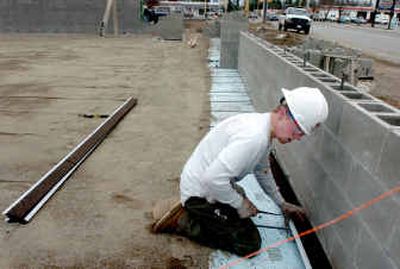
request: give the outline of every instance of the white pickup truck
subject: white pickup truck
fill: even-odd
[[[283,30],[286,31],[289,29],[294,29],[298,31],[304,31],[305,34],[309,34],[310,29],[311,27],[311,23],[312,21],[307,10],[303,8],[298,8],[290,7],[285,10],[285,11],[281,17],[280,15],[279,22],[279,30]]]

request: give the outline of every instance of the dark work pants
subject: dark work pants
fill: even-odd
[[[221,203],[209,203],[206,199],[198,197],[191,197],[186,202],[184,206],[185,210],[184,216],[179,223],[179,233],[203,245],[228,251],[236,254],[240,256],[244,256],[260,249],[261,243],[261,239],[258,231],[254,224],[250,218],[242,219],[238,215],[237,210],[229,205]]]

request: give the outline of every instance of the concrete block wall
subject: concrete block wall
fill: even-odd
[[[107,0],[0,0],[0,32],[18,32],[29,33],[33,32],[48,33],[97,33],[99,29],[99,23],[103,16]],[[138,18],[138,0],[117,0],[117,7],[119,18],[119,27],[121,33],[128,32],[134,32],[143,27],[143,23]],[[112,29],[112,16],[109,23],[109,29]]]
[[[238,56],[238,68],[247,83],[256,111],[268,111],[274,108],[282,95],[279,89],[284,88],[291,89],[300,86],[319,87],[326,97],[330,108],[330,113],[327,122],[308,137],[288,145],[277,145],[277,155],[289,177],[290,182],[303,206],[312,213],[310,219],[314,226],[333,219],[400,184],[400,111],[349,85],[342,89],[338,79],[309,64],[304,67],[302,60],[246,32],[241,32]],[[372,269],[383,268],[387,269],[400,268],[400,198],[398,194],[386,199],[337,224],[318,232],[318,236],[334,268],[347,269]]]
[[[227,13],[221,22],[221,53],[220,64],[221,68],[231,68],[236,69],[238,61],[238,49],[239,43],[240,31],[247,30],[248,25],[247,20],[242,14],[237,12],[237,13]]]

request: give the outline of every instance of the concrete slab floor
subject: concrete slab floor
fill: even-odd
[[[178,264],[184,268],[206,268],[209,251],[183,238],[163,235],[156,236],[149,233],[147,227],[151,224],[150,212],[153,204],[159,199],[178,195],[178,180],[182,166],[209,125],[209,115],[208,92],[210,84],[206,60],[207,54],[207,40],[202,39],[196,48],[190,50],[184,43],[160,41],[151,37],[135,36],[120,38],[99,38],[94,36],[74,35],[0,35],[0,176],[0,209],[4,209],[103,121],[99,118],[86,119],[77,115],[85,113],[109,114],[129,96],[138,97],[138,104],[50,201],[28,225],[8,224],[0,220],[0,268],[173,268]]]

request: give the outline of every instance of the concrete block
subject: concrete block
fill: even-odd
[[[294,156],[291,157],[293,160],[289,166],[293,172],[291,173],[290,178],[291,184],[296,192],[299,199],[302,204],[305,203],[311,205],[311,207],[317,207],[321,202],[321,193],[324,188],[329,176],[322,168],[318,162],[314,159],[294,153],[290,153]],[[307,169],[303,168],[307,167]],[[287,156],[284,157],[288,158]]]
[[[334,228],[343,243],[342,247],[346,247],[346,255],[352,259],[355,255],[357,250],[355,242],[357,242],[361,235],[361,230],[365,229],[365,223],[362,218],[358,215],[354,215],[334,225]]]
[[[333,62],[329,71],[335,76],[339,77],[340,79],[342,76],[342,72],[348,73],[347,71],[349,63],[348,62],[348,61],[342,59],[336,58]]]
[[[357,67],[357,74],[358,78],[369,79],[373,78],[374,76],[374,72],[373,68],[374,60],[365,58],[362,58],[358,60]]]
[[[336,184],[335,179],[329,178],[328,179],[325,184],[325,188],[321,190],[321,197],[324,200],[320,202],[325,204],[329,211],[327,214],[329,219],[325,220],[327,221],[337,217],[345,213],[353,208],[353,204],[349,200],[347,196],[344,193],[342,188]]]
[[[326,228],[318,231],[317,234],[319,240],[327,256],[330,257],[330,255],[329,255],[337,244],[337,241],[340,240],[340,239],[337,234],[334,227],[329,227],[331,228]]]
[[[387,134],[389,130],[381,125],[370,115],[365,113],[361,113],[360,109],[354,105],[347,103],[343,107],[343,112],[338,133],[337,138],[352,154],[369,172],[373,172],[378,161],[377,157],[381,151]]]
[[[398,269],[394,262],[394,260],[389,257],[382,248],[381,244],[366,230],[361,230],[361,234],[359,240],[356,244],[356,254],[354,257],[355,263],[359,268],[366,269],[374,269],[378,268],[393,269]]]
[[[387,104],[382,102],[383,103],[381,103],[373,101],[371,102],[361,102],[356,104],[361,107],[367,111],[367,112],[378,113],[393,113],[397,112],[394,109],[394,108]]]
[[[221,36],[221,25],[219,20],[214,20],[216,21],[209,22],[205,28],[204,31],[204,33],[207,37],[212,38],[216,38]]]
[[[356,206],[361,204],[383,193],[387,190],[384,185],[375,178],[362,164],[352,161],[346,184],[343,184],[344,191],[345,191],[351,200]]]
[[[318,148],[316,148],[316,153],[320,162],[322,166],[331,177],[335,178],[336,183],[342,186],[348,186],[351,181],[348,175],[350,171],[351,165],[353,159],[349,151],[345,149],[341,143],[336,139],[333,133],[329,128],[325,128],[321,137],[321,141]]]
[[[331,262],[332,268],[360,269],[364,269],[357,266],[354,262],[354,260],[350,253],[348,253],[347,244],[347,242],[343,242],[339,236],[335,236],[333,241],[329,251],[328,254],[329,258]]]
[[[311,213],[310,217],[313,224],[316,225],[323,223],[331,218],[330,210],[327,206],[328,204],[325,197],[326,193],[325,190],[330,180],[329,176],[315,160],[310,158],[301,158],[309,160],[306,164],[310,165],[310,169],[304,169],[304,166],[301,166],[306,162],[301,162],[295,171],[292,181],[295,186],[295,192],[302,195],[298,195],[300,200],[301,204],[307,205],[306,207]]]
[[[360,212],[360,215],[376,238],[383,246],[387,246],[391,239],[392,234],[391,233],[393,229],[393,225],[397,222],[400,215],[400,204],[396,200],[391,197],[389,197],[370,207]]]
[[[310,50],[310,55],[309,62],[317,67],[321,68],[323,63],[323,57],[321,52],[317,50]]]
[[[221,68],[237,68],[237,63],[238,63],[236,55],[238,54],[238,49],[235,44],[236,43],[228,42],[221,42],[221,55],[220,64]]]
[[[400,254],[399,256],[400,250],[400,239],[399,241],[400,235],[400,217],[399,217],[396,222],[393,223],[393,232],[391,232],[389,237],[390,239],[386,246],[387,251],[391,258],[395,261],[396,265],[400,268]]]
[[[377,177],[385,184],[390,188],[394,186],[399,183],[400,168],[399,163],[400,165],[400,133],[394,132],[389,132],[384,141],[383,146],[377,161],[378,162],[376,168],[375,172]]]
[[[221,67],[226,68],[237,68],[238,64],[238,52],[240,35],[240,31],[247,29],[247,23],[243,21],[238,17],[228,17],[224,19],[221,23]]]

